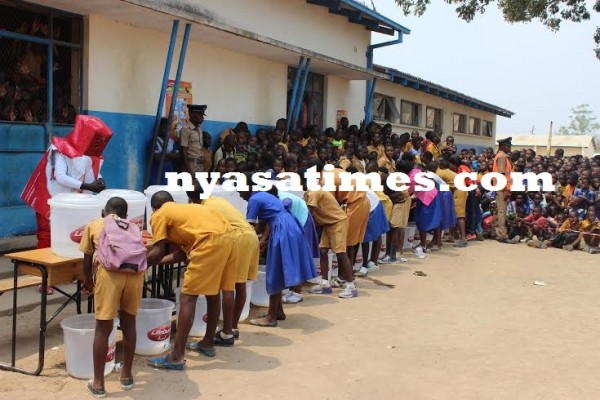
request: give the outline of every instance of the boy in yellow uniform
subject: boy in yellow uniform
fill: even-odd
[[[152,227],[154,244],[148,255],[148,264],[162,263],[169,264],[189,260],[181,289],[178,327],[174,345],[171,354],[147,360],[150,366],[160,369],[183,370],[185,365],[184,357],[186,348],[203,354],[208,357],[214,357],[215,353],[213,345],[216,332],[220,308],[219,291],[233,291],[235,287],[237,259],[237,249],[230,225],[222,214],[212,209],[194,204],[176,204],[170,194],[165,191],[159,191],[151,197],[151,206],[154,211],[149,221]],[[207,326],[205,336],[201,342],[186,344],[193,321],[197,299],[200,294],[206,296],[207,304]],[[168,242],[179,245],[181,249],[165,257]]]
[[[321,239],[319,244],[320,254],[320,266],[322,279],[319,283],[311,288],[310,292],[316,294],[332,294],[332,288],[328,278],[329,267],[328,250],[330,249],[336,254],[338,262],[338,266],[348,280],[346,287],[339,297],[344,298],[358,297],[358,293],[353,278],[351,261],[346,253],[347,249],[348,221],[348,217],[332,193],[324,191],[305,191],[305,200],[310,211],[317,225],[322,227]]]
[[[123,335],[123,367],[120,374],[120,381],[122,389],[129,390],[135,387],[132,372],[132,366],[136,343],[136,316],[142,296],[142,291],[144,280],[144,272],[127,274],[119,272],[109,271],[99,264],[93,254],[98,250],[100,235],[104,226],[104,219],[98,219],[89,223],[85,228],[80,245],[80,249],[84,254],[84,265],[85,281],[82,289],[87,293],[94,294],[96,326],[93,350],[94,378],[88,382],[87,389],[95,397],[106,397],[104,386],[104,373],[109,337],[113,329],[113,321],[118,315]],[[112,197],[107,203],[102,213],[103,218],[110,215],[115,215],[123,219],[127,218],[128,205],[124,199],[117,197]]]
[[[259,257],[259,240],[255,230],[246,220],[244,215],[229,202],[223,198],[213,197],[203,200],[199,198],[203,191],[199,183],[195,180],[194,185],[195,191],[188,192],[188,196],[191,202],[211,209],[223,215],[234,231],[235,242],[238,249],[238,253],[236,269],[235,292],[224,291],[222,299],[223,319],[223,329],[216,334],[214,341],[215,345],[227,347],[233,346],[235,339],[239,338],[238,324],[247,298],[246,287],[247,280],[257,280]]]

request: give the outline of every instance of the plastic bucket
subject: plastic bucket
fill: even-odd
[[[179,186],[177,187],[181,190],[170,190],[171,186],[161,185],[155,185],[153,186],[149,186],[144,192],[146,199],[146,224],[148,232],[152,233],[150,222],[150,217],[152,214],[151,199],[154,193],[161,191],[167,191],[171,194],[173,198],[176,203],[184,204],[188,204],[189,200],[185,191]]]
[[[207,305],[205,296],[200,295],[202,296],[198,296],[193,323],[192,327],[189,334],[191,336],[198,337],[202,337],[205,335],[206,327],[206,321]],[[175,289],[176,299],[176,305],[177,323],[179,318],[180,300],[180,288]]]
[[[243,199],[242,199],[237,191],[226,191],[219,185],[217,185],[211,194],[211,196],[223,198],[227,200],[231,204],[239,211],[245,216],[247,212],[247,202]]]
[[[403,248],[406,249],[412,249],[413,244],[415,239],[416,230],[417,230],[416,224],[410,222],[406,229],[405,227],[404,241]]]
[[[246,300],[240,316],[240,320],[238,321],[243,321],[247,319],[249,317],[250,309],[250,303],[252,295],[252,290],[254,282],[255,281],[250,281],[250,280],[246,282]],[[223,321],[223,311],[221,307],[221,312],[219,317],[220,321]]]
[[[61,193],[48,200],[50,208],[51,249],[54,254],[64,257],[77,258],[82,257],[82,253],[79,250],[79,245],[86,225],[91,221],[101,217],[99,196],[89,194],[71,193]]]
[[[253,283],[251,294],[251,303],[256,306],[265,307],[269,307],[269,295],[266,289],[266,277],[265,266],[259,266],[257,281]]]
[[[93,344],[95,333],[95,328],[96,322],[94,314],[79,314],[62,320],[60,324],[63,330],[64,338],[66,367],[68,374],[75,378],[84,379],[89,379],[93,378],[94,371],[93,364]],[[115,364],[116,336],[116,328],[118,323],[115,318],[112,332],[109,337],[109,345],[104,372],[104,376],[108,375],[113,371]]]
[[[146,206],[146,196],[141,192],[123,189],[109,189],[100,192],[98,196],[101,202],[101,210],[105,207],[107,201],[113,197],[121,197],[128,203],[128,214],[127,219],[139,225],[140,229],[143,229]]]
[[[135,354],[142,355],[157,355],[162,353],[169,347],[171,328],[171,320],[172,314],[175,304],[171,301],[160,299],[144,298],[141,301],[136,320],[137,336]]]

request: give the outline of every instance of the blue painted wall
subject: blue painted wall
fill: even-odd
[[[36,228],[34,212],[21,201],[20,195],[24,186],[39,162],[47,147],[45,129],[43,125],[37,124],[0,123],[0,164],[3,168],[0,180],[0,237],[31,234],[35,232]],[[151,143],[154,116],[103,112],[90,110],[88,114],[100,117],[113,131],[113,136],[104,154],[105,161],[101,170],[108,188],[125,188],[142,191],[146,165]],[[203,123],[202,130],[212,133],[214,149],[218,144],[218,138],[223,129],[236,127],[237,122],[214,121],[207,120]],[[64,136],[73,128],[68,126],[58,126],[53,129],[53,135]],[[253,134],[258,129],[266,126],[248,124]]]

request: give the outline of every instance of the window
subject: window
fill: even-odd
[[[420,121],[419,122],[419,117],[421,106],[418,104],[407,101],[401,100],[401,123],[407,125],[411,125],[418,126]]]
[[[297,127],[306,128],[310,125],[315,125],[322,128],[322,119],[323,113],[325,80],[324,75],[309,72],[306,83],[305,91],[302,97],[302,103],[296,126]],[[288,111],[293,92],[293,88],[297,71],[296,68],[288,67],[288,90],[287,99]],[[289,115],[288,120],[292,117]]]
[[[470,117],[469,120],[469,128],[468,132],[469,134],[480,135],[481,131],[481,120],[477,118]]]
[[[373,99],[372,109],[373,119],[393,123],[397,122],[400,118],[400,114],[396,106],[396,99],[392,97],[383,95],[375,92]]]
[[[453,131],[459,133],[466,133],[467,117],[464,115],[455,113],[453,116]]]
[[[493,122],[484,120],[483,123],[483,136],[489,137],[493,137]]]
[[[81,110],[81,100],[82,18],[17,1],[5,0],[0,2],[0,52],[0,99],[0,121],[28,123],[46,123],[50,117],[54,124],[73,124],[76,116]],[[45,42],[39,44],[40,39]],[[20,35],[17,39],[14,34]]]
[[[426,128],[438,130],[442,130],[442,126],[443,110],[431,107],[426,107]]]

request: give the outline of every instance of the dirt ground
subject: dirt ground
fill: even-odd
[[[465,250],[448,247],[422,261],[409,256],[409,264],[384,266],[369,279],[359,279],[360,297],[348,301],[329,296],[307,295],[303,303],[285,308],[289,317],[276,328],[258,328],[243,324],[240,339],[234,348],[217,349],[217,358],[210,359],[188,353],[186,372],[157,371],[146,367],[146,357],[136,356],[135,370],[137,385],[132,392],[121,392],[116,374],[109,375],[106,388],[111,398],[159,399],[334,399],[530,399],[597,399],[600,388],[597,371],[600,364],[600,350],[597,346],[600,320],[596,313],[600,308],[600,257],[578,252],[532,249],[522,245],[508,245],[489,242],[473,243]],[[71,378],[66,374],[59,321],[54,321],[49,328],[45,370],[40,378],[0,371],[0,398],[35,399],[88,399],[84,381]],[[19,316],[21,337],[30,343],[19,354],[19,365],[34,366],[37,310]],[[2,317],[0,327],[0,357],[7,361],[10,332],[10,317]],[[59,320],[73,313],[75,306],[70,306]],[[414,276],[416,270],[426,272],[426,277]],[[535,286],[534,281],[546,282],[547,286]]]

